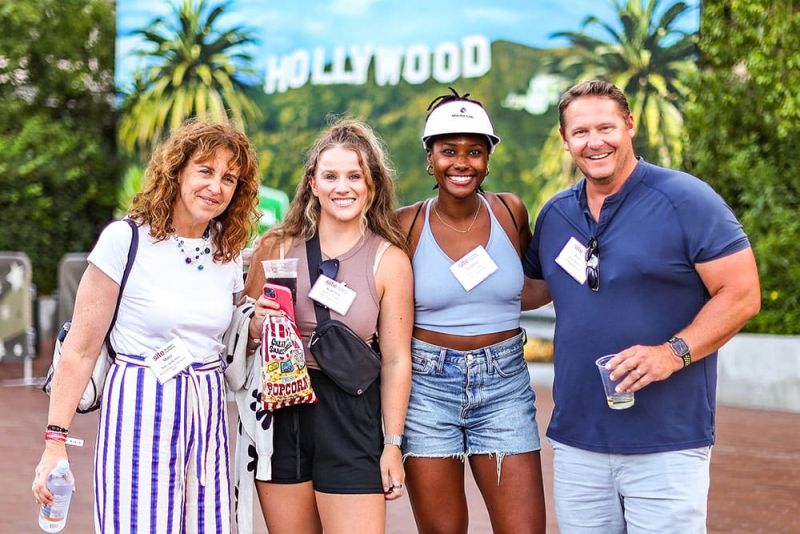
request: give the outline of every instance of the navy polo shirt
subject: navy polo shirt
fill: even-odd
[[[557,441],[586,450],[611,453],[645,453],[693,448],[713,444],[716,382],[716,352],[663,380],[651,384],[635,394],[635,406],[623,411],[608,408],[594,359],[638,344],[653,345],[662,344],[692,321],[709,297],[694,264],[717,259],[749,247],[748,238],[729,207],[705,182],[684,173],[655,166],[640,159],[621,190],[605,199],[598,223],[590,214],[585,194],[585,179],[549,200],[538,216],[533,237],[523,262],[526,276],[546,281],[553,298],[556,315],[554,350],[554,411],[546,435]],[[586,283],[581,285],[554,261],[572,236],[585,246],[591,237],[597,238],[599,249],[599,292],[593,292]]]

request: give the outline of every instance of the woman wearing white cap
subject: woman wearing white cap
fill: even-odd
[[[398,216],[407,238],[415,282],[415,320],[412,344],[412,386],[403,444],[409,494],[419,532],[467,532],[468,517],[464,485],[464,459],[468,461],[486,504],[494,532],[545,532],[545,516],[538,430],[535,419],[534,395],[523,356],[524,331],[520,329],[520,300],[523,281],[521,258],[531,237],[526,208],[518,197],[510,193],[485,193],[480,186],[489,172],[489,157],[500,141],[482,104],[452,90],[453,94],[439,97],[430,104],[422,139],[428,162],[427,171],[437,180],[438,196],[401,209]]]

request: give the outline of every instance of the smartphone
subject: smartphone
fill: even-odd
[[[290,289],[284,286],[270,283],[265,283],[263,287],[263,293],[266,298],[277,301],[281,310],[283,310],[291,321],[295,322],[295,315],[291,291]]]

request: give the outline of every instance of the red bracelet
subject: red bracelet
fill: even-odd
[[[67,438],[67,433],[54,431],[46,431],[44,437],[45,441],[66,442]]]

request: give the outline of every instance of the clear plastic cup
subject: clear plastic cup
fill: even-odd
[[[606,368],[607,362],[618,354],[610,354],[598,358],[595,363],[600,373],[609,408],[617,410],[626,409],[634,405],[635,401],[633,392],[618,392],[614,389],[627,375],[622,376],[617,381],[610,378],[611,371]]]
[[[293,303],[296,303],[297,274],[298,258],[283,258],[285,259],[265,260],[261,262],[264,270],[266,281],[273,284],[285,286],[291,290]]]

